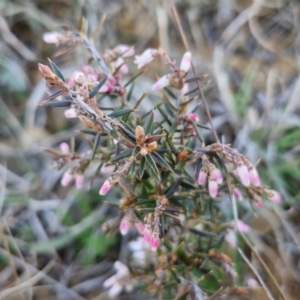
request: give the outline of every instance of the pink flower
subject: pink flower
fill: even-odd
[[[207,177],[207,172],[202,169],[201,169],[199,173],[198,179],[197,181],[199,185],[205,185]]]
[[[248,169],[246,166],[247,165],[241,164],[243,165],[238,165],[237,169],[236,170],[239,177],[241,181],[244,186],[248,186],[250,185],[250,181]]]
[[[191,63],[191,53],[189,52],[187,52],[183,55],[182,60],[180,66],[180,70],[185,71],[183,72],[187,73],[190,67]]]
[[[218,192],[218,183],[214,180],[210,178],[208,184],[208,191],[210,196],[212,197],[216,197]]]
[[[155,92],[160,90],[164,88],[169,85],[170,82],[169,75],[165,75],[162,77],[152,85],[152,91],[154,91]]]
[[[111,181],[111,179],[109,178],[106,180],[105,181],[101,187],[99,193],[101,195],[106,195],[108,193],[112,186]]]
[[[252,278],[248,278],[247,281],[247,286],[251,288],[255,288],[259,286],[259,285],[256,279]]]
[[[78,189],[81,189],[83,186],[84,181],[84,177],[83,174],[76,174],[75,177],[75,184]]]
[[[273,190],[268,190],[269,195],[269,199],[275,203],[280,203],[282,200],[281,196],[277,191]]]
[[[237,220],[237,228],[240,232],[245,233],[246,233],[250,231],[250,228],[247,224],[240,220]],[[233,221],[235,225],[236,225],[234,221]]]
[[[219,184],[222,184],[223,181],[221,172],[220,171],[218,168],[213,168],[213,169],[210,173],[210,178],[215,181]]]
[[[249,170],[249,174],[250,182],[255,186],[259,186],[260,184],[260,179],[259,175],[257,171],[254,167],[250,167]]]
[[[258,208],[262,208],[263,206],[263,202],[262,201],[258,201],[257,200],[256,205]]]
[[[156,251],[158,249],[159,243],[159,234],[157,232],[153,232],[151,239],[151,249],[152,251]]]
[[[225,239],[228,244],[232,247],[236,247],[237,243],[236,233],[232,230],[228,230],[228,231],[225,236]]]
[[[126,44],[121,44],[117,46],[116,45],[115,50],[119,51],[117,52],[123,56],[121,57],[129,57],[134,55],[135,51],[133,46],[125,45]]]
[[[127,65],[122,57],[118,57],[116,61],[115,62],[115,67],[120,69],[118,70],[123,74],[127,74],[129,71],[129,69]]]
[[[70,170],[69,170],[65,172],[62,177],[61,181],[61,185],[64,186],[68,186],[71,182],[73,179],[73,174],[71,174]]]
[[[66,110],[65,110],[64,114],[66,118],[75,118],[77,117],[77,113],[75,109],[74,108],[70,108]]]
[[[184,95],[188,93],[189,91],[189,87],[187,83],[186,82],[180,92],[182,96],[183,95]]]
[[[233,194],[237,200],[242,200],[243,198],[243,196],[241,192],[238,188],[234,188],[233,190]]]
[[[137,230],[138,230],[140,234],[144,234],[144,224],[142,222],[138,221],[136,223],[135,221],[135,226]]]
[[[146,224],[144,228],[144,241],[150,243],[151,241],[151,237],[152,233],[151,226],[148,224]]]
[[[43,35],[43,39],[45,43],[52,43],[57,44],[63,36],[63,35],[58,32],[45,32]]]
[[[157,51],[158,50],[152,49],[146,49],[141,55],[135,56],[135,58],[134,63],[138,65],[138,69],[142,68],[142,67],[151,62],[154,58],[154,56]]]
[[[188,121],[193,122],[197,122],[199,121],[199,117],[198,114],[194,113],[190,113],[186,116],[187,120]]]
[[[130,221],[125,218],[124,217],[121,221],[119,229],[121,234],[124,235],[126,235],[128,233],[129,229],[131,226],[131,225]]]
[[[62,153],[66,154],[70,153],[70,149],[68,144],[64,142],[60,144],[60,148],[61,152],[64,152]]]

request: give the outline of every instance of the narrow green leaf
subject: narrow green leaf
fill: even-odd
[[[115,111],[107,116],[111,117],[115,117],[114,118],[121,116],[122,116],[131,112],[134,111],[133,109],[129,108],[124,108],[126,109],[122,109]]]
[[[142,95],[135,105],[134,108],[136,110],[142,101],[147,95],[147,93],[146,93],[142,94]]]
[[[157,108],[163,117],[164,119],[164,121],[166,121],[170,127],[172,125],[171,120],[170,122],[169,117],[167,117],[163,110],[162,110],[160,106],[157,106]]]
[[[133,151],[133,149],[128,149],[130,150],[127,150],[123,152],[122,152],[118,155],[111,159],[110,162],[114,162],[125,158],[131,156],[131,155]]]
[[[107,76],[104,76],[99,82],[93,89],[90,93],[89,96],[89,98],[93,98],[98,92],[100,89],[105,83],[107,79]]]
[[[178,188],[180,184],[181,178],[179,178],[164,192],[166,193],[164,193],[167,198],[170,198],[175,193]]]
[[[98,132],[95,137],[93,148],[92,152],[92,156],[91,160],[93,161],[94,157],[95,157],[96,151],[98,147],[100,142],[101,134]]]
[[[129,102],[131,99],[133,92],[134,86],[134,82],[131,86],[127,96],[127,101]]]
[[[147,162],[149,165],[152,171],[154,172],[155,176],[157,176],[158,179],[160,179],[160,176],[159,171],[155,162],[154,158],[149,154],[148,153],[145,157]]]
[[[142,178],[145,170],[146,161],[145,157],[142,157],[140,160],[139,176],[140,180]]]
[[[153,132],[154,118],[154,114],[152,110],[152,113],[151,113],[147,123],[145,127],[145,134],[152,134]]]
[[[53,61],[52,61],[48,58],[50,64],[52,68],[52,69],[57,76],[64,82],[65,82],[65,79],[60,70]]]
[[[42,102],[39,104],[40,106],[51,107],[67,107],[71,105],[72,103],[72,101],[70,100],[58,100],[56,101]]]
[[[143,71],[142,71],[138,73],[131,78],[124,86],[126,87],[137,78],[145,72]]]
[[[204,141],[204,139],[200,130],[197,125],[193,122],[192,123],[192,124],[196,132],[196,134],[201,143],[205,142]]]
[[[167,168],[168,169],[173,172],[172,168],[170,166],[158,153],[154,152],[155,153],[151,153],[151,155],[155,160],[155,161],[163,167]]]

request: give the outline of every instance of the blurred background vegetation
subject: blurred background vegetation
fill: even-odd
[[[49,1],[39,0],[15,1],[1,0],[0,5],[0,210],[1,214],[0,233],[0,290],[16,286],[46,266],[51,257],[58,262],[51,268],[51,275],[43,278],[45,285],[55,286],[64,299],[93,299],[103,292],[102,284],[113,264],[122,255],[122,245],[127,242],[116,233],[106,236],[100,228],[106,213],[116,214],[113,207],[105,206],[95,215],[94,210],[104,199],[98,195],[99,186],[93,185],[90,190],[79,191],[74,188],[62,188],[59,183],[62,173],[52,169],[52,156],[43,152],[42,147],[56,148],[63,141],[69,142],[75,130],[81,128],[78,124],[65,118],[62,110],[57,108],[47,109],[37,106],[45,95],[45,83],[38,72],[37,63],[48,64],[47,57],[54,60],[66,77],[88,61],[88,57],[80,50],[55,58],[55,46],[43,43],[42,34],[47,31],[60,31],[62,27],[79,30],[84,16],[92,30],[96,29],[100,19],[106,14],[106,20],[95,42],[100,52],[121,43],[134,45],[137,53],[141,53],[144,49],[161,47],[179,62],[185,49],[176,25],[170,1],[122,0],[65,0]],[[300,288],[299,259],[300,241],[299,230],[300,144],[300,109],[299,105],[300,83],[299,71],[300,63],[300,4],[298,0],[176,0],[175,4],[192,54],[197,74],[209,74],[209,82],[204,89],[218,135],[248,156],[253,163],[258,162],[257,167],[265,183],[280,192],[284,200],[281,207],[266,203],[267,208],[249,214],[248,220],[253,230],[251,236],[256,248],[272,271],[288,299],[299,299]],[[157,61],[152,71],[146,72],[147,78],[136,87],[143,93],[154,81],[156,73],[161,75],[166,70]],[[53,300],[51,289],[39,289],[33,289],[34,299],[48,298]],[[85,137],[77,133],[75,141],[76,148],[80,149]],[[122,296],[122,299],[143,299],[138,295]],[[208,123],[204,110],[200,114],[202,124]],[[207,135],[206,140],[213,142],[213,136]],[[264,275],[263,271],[258,264],[257,270]],[[21,299],[11,296],[6,299]],[[237,263],[242,259],[237,256]]]

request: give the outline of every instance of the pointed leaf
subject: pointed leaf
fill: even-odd
[[[123,152],[122,152],[118,155],[111,159],[110,162],[114,162],[125,158],[131,156],[131,155],[133,151],[133,149],[128,149],[130,150],[127,150]]]
[[[136,142],[136,138],[134,134],[123,126],[122,124],[117,124],[117,126],[122,133],[131,140],[135,142]]]
[[[134,86],[134,82],[131,86],[127,96],[127,101],[129,102],[131,100],[133,92]]]
[[[154,174],[156,175],[159,180],[160,178],[160,174],[154,159],[150,154],[147,154],[145,157],[147,162],[149,165]]]
[[[145,134],[152,134],[153,132],[154,115],[153,111],[152,111],[149,118],[147,123],[145,127]]]
[[[137,78],[144,73],[145,70],[141,71],[132,77],[124,86],[126,87]]]
[[[94,142],[92,153],[92,157],[91,160],[93,160],[95,156],[97,148],[98,148],[100,142],[101,134],[98,132],[96,135]]]
[[[52,68],[52,69],[57,76],[64,82],[65,82],[65,79],[60,70],[53,61],[52,61],[48,58],[49,61]]]
[[[134,111],[133,109],[129,108],[124,108],[126,109],[122,109],[115,111],[107,116],[111,117],[115,117],[114,118],[121,116],[122,116],[131,112]]]
[[[205,142],[204,141],[204,139],[200,130],[195,123],[196,122],[192,122],[192,124],[196,132],[196,134],[201,143]]]
[[[153,135],[147,138],[146,137],[145,143],[149,143],[160,140],[162,137],[165,137],[165,134],[161,134],[157,135]]]
[[[136,110],[142,101],[147,95],[147,93],[144,93],[137,102],[134,107],[135,111]]]
[[[108,76],[107,75],[103,77],[99,82],[93,89],[90,93],[89,96],[89,98],[93,98],[98,92],[103,85],[104,85],[106,81]]]
[[[46,102],[42,102],[38,105],[42,106],[49,107],[67,107],[71,105],[72,104],[72,100],[58,100],[54,101]]]
[[[49,96],[42,101],[41,103],[46,102],[53,100],[59,96],[63,94],[63,92],[61,91],[59,91],[55,93],[54,94]]]
[[[165,194],[165,195],[168,199],[175,193],[178,188],[180,184],[181,178],[178,178],[167,190],[164,194]]]
[[[155,161],[163,167],[167,168],[168,169],[173,172],[172,168],[170,166],[158,153],[154,152],[155,153],[151,153],[151,155],[155,160]]]
[[[143,157],[140,159],[140,163],[139,174],[140,179],[142,178],[145,170],[146,161],[145,157]]]

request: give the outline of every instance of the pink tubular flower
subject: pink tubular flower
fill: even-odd
[[[225,236],[225,239],[228,244],[232,247],[236,247],[237,243],[236,232],[235,234],[234,230],[228,230]]]
[[[138,230],[140,234],[144,234],[144,224],[142,222],[138,221],[136,223],[135,221],[135,226],[137,230]]]
[[[254,204],[256,204],[257,208],[262,208],[263,206],[263,202],[262,201],[258,201]]]
[[[217,196],[218,190],[218,183],[214,180],[210,178],[208,184],[208,191],[210,196],[214,198],[215,197]]]
[[[75,184],[78,189],[81,189],[83,186],[84,181],[84,177],[83,174],[76,174],[75,177]]]
[[[180,70],[185,71],[183,72],[187,73],[190,67],[191,63],[191,53],[189,52],[187,52],[183,55],[182,60],[180,66]]]
[[[62,143],[61,143],[59,147],[60,147],[61,153],[62,151],[65,155],[66,154],[70,153],[70,149],[68,144],[64,142]]]
[[[261,182],[260,183],[260,178],[258,173],[256,169],[254,167],[250,167],[249,170],[249,174],[250,182],[255,186],[259,186]]]
[[[153,49],[147,49],[140,55],[135,56],[135,58],[134,63],[138,65],[138,69],[142,68],[142,67],[151,62],[154,58],[154,54],[155,54],[157,50]]]
[[[237,169],[236,170],[239,177],[241,181],[244,186],[248,186],[250,185],[250,181],[248,169],[245,164],[244,166],[242,163],[242,165],[238,165]]]
[[[71,174],[69,170],[65,172],[62,177],[61,181],[61,185],[64,186],[68,186],[70,184],[73,179],[73,174]]]
[[[187,120],[187,121],[194,122],[198,122],[199,120],[199,116],[195,113],[190,113],[186,116]]]
[[[65,110],[64,114],[66,118],[75,118],[77,117],[77,113],[75,109],[74,108],[70,108],[66,110]]]
[[[133,46],[125,45],[126,44],[121,44],[117,46],[116,45],[115,49],[118,53],[122,55],[122,57],[129,57],[134,55],[135,51]]]
[[[277,191],[273,190],[269,190],[268,193],[269,191],[269,199],[275,203],[280,203],[282,200],[281,196]]]
[[[131,226],[131,225],[130,221],[125,218],[124,217],[121,221],[119,229],[121,234],[124,235],[126,235],[128,233],[129,229]]]
[[[233,190],[233,194],[237,200],[242,200],[243,198],[243,196],[241,192],[238,188],[234,188]]]
[[[118,70],[123,74],[127,74],[129,71],[129,69],[127,65],[122,57],[118,57],[116,61],[115,62],[115,67],[120,69]]]
[[[214,168],[211,172],[210,174],[210,178],[215,181],[219,184],[222,184],[223,180],[222,175],[219,169],[218,168]]]
[[[101,187],[99,193],[101,195],[106,195],[108,193],[112,186],[110,178],[108,178],[108,180],[107,178]]]
[[[52,43],[57,44],[59,41],[61,37],[62,39],[63,35],[58,32],[45,32],[43,35],[43,39],[45,43]]]
[[[148,243],[152,242],[151,241],[151,237],[152,233],[151,226],[148,224],[146,224],[144,228],[144,241]]]
[[[165,75],[162,77],[152,85],[152,91],[154,91],[155,92],[160,90],[164,88],[169,85],[170,82],[169,75]]]
[[[202,169],[201,169],[199,173],[198,179],[197,181],[199,185],[205,185],[207,177],[207,172]]]
[[[237,220],[237,228],[240,232],[245,233],[249,232],[250,231],[250,227],[247,224],[240,220]],[[233,221],[235,226],[236,226],[235,222]]]
[[[152,236],[151,237],[151,249],[152,251],[156,251],[158,249],[159,243],[159,234],[157,232],[153,232]]]

